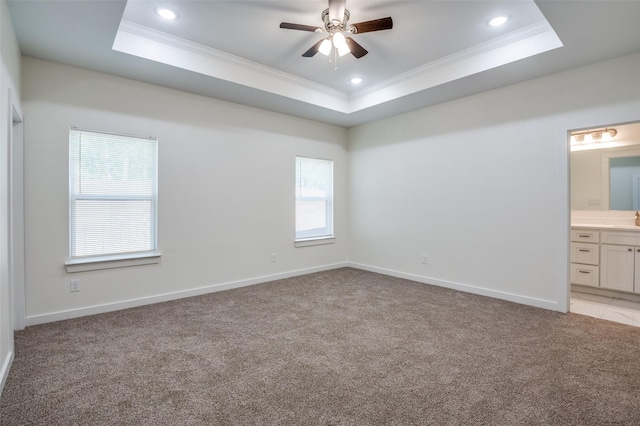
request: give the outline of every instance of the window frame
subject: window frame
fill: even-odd
[[[153,137],[143,137],[132,135],[70,127],[69,132],[69,160],[68,175],[69,190],[68,194],[69,200],[69,257],[65,264],[66,272],[78,272],[159,263],[161,255],[158,249],[158,139]],[[153,187],[153,195],[114,195],[110,194],[98,195],[93,194],[89,195],[76,194],[75,184],[77,176],[72,175],[78,172],[72,169],[71,157],[73,153],[71,140],[72,132],[83,132],[111,136],[136,139],[155,142],[155,154],[154,163],[155,180]],[[78,256],[73,254],[74,223],[76,210],[74,206],[74,202],[83,200],[108,201],[146,201],[151,203],[150,236],[150,250]]]
[[[295,206],[294,223],[297,223],[298,216],[297,213],[297,201],[326,201],[325,220],[327,233],[323,235],[298,236],[298,231],[294,228],[294,247],[302,247],[335,243],[334,214],[334,171],[335,161],[331,159],[299,155],[295,155],[295,171],[297,171],[298,165],[298,160],[313,160],[329,162],[331,166],[330,173],[330,193],[328,197],[306,196],[302,197],[298,195],[298,190],[295,191]],[[294,189],[298,189],[298,174],[295,173]]]

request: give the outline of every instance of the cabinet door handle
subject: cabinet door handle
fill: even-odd
[[[586,274],[590,274],[591,272],[592,271],[579,270],[579,273]]]
[[[628,248],[628,251],[630,252],[633,250],[630,248]]]
[[[580,252],[591,252],[591,249],[579,249]]]
[[[579,236],[579,238],[591,238],[591,235],[589,234],[581,234],[577,236]]]

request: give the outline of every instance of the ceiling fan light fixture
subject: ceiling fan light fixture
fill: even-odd
[[[330,39],[326,38],[328,39],[323,40],[318,50],[321,54],[327,56],[330,54],[332,46]]]
[[[341,57],[349,53],[350,53],[350,48],[345,44],[344,46],[340,46],[337,50],[338,50],[338,55]]]
[[[163,7],[160,7],[156,8],[156,13],[161,17],[167,20],[173,20],[177,18],[177,13],[170,9]]]
[[[339,56],[343,56],[349,53],[350,53],[350,49],[348,45],[347,44],[345,36],[340,32],[338,32],[333,35],[333,44],[338,51]]]
[[[333,36],[333,43],[335,47],[339,49],[340,47],[345,46],[346,46],[346,39],[342,33],[340,32],[336,32]]]
[[[501,15],[503,16],[498,16],[493,18],[488,22],[489,26],[496,27],[502,26],[504,24],[509,20],[509,16],[507,15]]]
[[[328,0],[329,7],[321,13],[321,18],[325,28],[316,26],[286,22],[281,22],[279,28],[303,31],[328,34],[328,38],[319,40],[310,48],[302,54],[302,57],[310,58],[320,52],[324,55],[334,57],[328,62],[336,64],[335,69],[337,69],[337,62],[338,56],[343,56],[351,53],[357,60],[368,54],[368,51],[350,36],[357,34],[393,29],[393,21],[391,17],[387,17],[360,22],[352,25],[348,24],[350,17],[350,12],[345,6],[346,0]]]

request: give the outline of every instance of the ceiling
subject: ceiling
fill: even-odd
[[[327,0],[256,0],[252,1],[186,0],[29,0],[9,0],[8,4],[22,54],[108,73],[225,100],[348,127],[594,62],[640,51],[640,1],[523,0],[373,1],[346,0],[351,24],[389,16],[393,18],[393,29],[352,35],[353,39],[370,52],[360,60],[349,54],[331,62],[327,56],[301,57],[302,53],[327,35],[278,28],[282,21],[322,27],[321,12],[327,8]],[[179,14],[174,21],[163,20],[154,12],[158,6],[169,7]],[[504,26],[494,28],[486,23],[495,16],[505,14],[511,17]],[[349,81],[352,76],[362,77],[363,83],[354,85]]]

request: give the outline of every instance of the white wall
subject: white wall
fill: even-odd
[[[603,124],[636,121],[640,115],[640,53],[480,94],[354,128],[349,131],[350,260],[362,267],[450,287],[562,311],[567,310],[569,200],[567,130]],[[422,255],[428,255],[428,265],[422,264]]]
[[[188,295],[285,276],[344,264],[347,258],[347,176],[346,129],[225,102],[99,73],[30,58],[23,58],[23,105],[25,117],[25,193],[27,325]],[[70,274],[65,272],[64,263],[68,255],[68,130],[70,126],[96,130],[159,138],[159,249],[162,253],[161,264]],[[294,157],[299,155],[334,159],[336,244],[294,248]],[[81,279],[81,292],[69,293],[69,279]],[[277,263],[271,263],[271,253],[277,253]]]
[[[0,4],[0,106],[0,167],[0,309],[0,393],[5,382],[13,356],[13,339],[12,310],[9,268],[10,256],[9,236],[10,232],[9,225],[9,154],[12,114],[14,107],[19,113],[20,107],[20,53],[6,3],[2,0]]]
[[[569,207],[567,130],[640,119],[640,54],[636,54],[446,103],[348,130],[31,58],[23,59],[25,127],[26,138],[27,322],[31,324],[165,299],[204,291],[341,265],[348,259],[355,266],[560,311],[568,308],[568,245]],[[69,126],[158,137],[160,141],[160,249],[163,253],[162,264],[69,275],[62,266],[68,255],[67,134]],[[293,158],[296,154],[332,158],[336,161],[336,245],[293,249]],[[69,279],[81,278],[81,292],[69,293]],[[269,258],[276,251],[279,261],[273,265]],[[422,254],[429,257],[427,265],[422,264]]]

